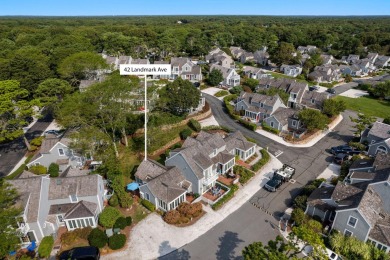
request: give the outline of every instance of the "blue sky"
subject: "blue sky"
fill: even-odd
[[[56,16],[103,15],[173,15],[177,14],[190,15],[211,15],[216,14],[239,15],[390,15],[390,0],[328,0],[324,1],[312,0],[240,0],[238,1],[220,0],[116,0],[8,0],[0,0],[0,15],[51,15]]]

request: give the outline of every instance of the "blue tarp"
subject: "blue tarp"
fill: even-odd
[[[31,242],[31,243],[27,248],[27,250],[31,252],[35,250],[36,246],[36,242],[35,241]]]
[[[130,191],[134,191],[138,189],[139,188],[139,184],[135,182],[133,182],[127,185],[127,190]]]

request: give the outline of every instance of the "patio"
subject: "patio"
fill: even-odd
[[[204,197],[208,200],[214,202],[220,198],[226,191],[221,188],[218,191],[214,190],[215,191],[211,190],[214,188],[212,188],[207,191],[207,192],[203,194],[203,198]]]
[[[222,183],[223,184],[227,186],[231,186],[233,184],[237,183],[239,178],[238,177],[236,174],[235,177],[231,177],[227,176],[227,177],[223,175],[221,175],[219,176],[217,181]]]

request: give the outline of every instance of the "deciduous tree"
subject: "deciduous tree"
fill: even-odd
[[[221,71],[217,69],[214,69],[209,73],[208,78],[208,83],[212,86],[216,86],[222,82],[223,80],[223,76]]]

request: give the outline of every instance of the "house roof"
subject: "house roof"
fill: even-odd
[[[325,92],[321,92],[305,90],[302,97],[301,104],[311,108],[321,109],[325,100],[329,98],[329,95]],[[314,104],[311,102],[314,101]]]
[[[19,199],[19,204],[27,206],[26,213],[27,222],[37,222],[40,200],[40,194],[42,182],[42,179],[47,176],[38,176],[34,177],[11,180],[7,181],[14,186],[13,187],[23,194]],[[27,204],[27,195],[27,193],[29,197]]]
[[[185,179],[180,170],[176,167],[171,167],[168,171],[151,180],[146,184],[154,196],[164,201],[165,202],[169,202],[175,199],[182,194],[187,190],[182,187],[182,183],[188,185]]]
[[[33,177],[37,177],[37,175],[29,171],[24,170],[18,177],[18,179],[29,178]]]
[[[154,64],[169,64],[169,62],[167,61],[154,61]]]
[[[331,199],[333,193],[335,189],[335,187],[322,187],[315,189],[310,195],[307,200],[309,202],[316,200]]]
[[[255,146],[256,146],[256,144],[252,142],[249,142],[240,131],[236,131],[236,132],[230,134],[224,139],[226,143],[226,150],[229,151],[234,150],[232,149],[237,148],[241,150],[246,151]]]
[[[380,122],[374,122],[374,123],[371,128],[368,134],[371,135],[381,138],[385,139],[390,138],[390,125]]]
[[[365,190],[369,183],[367,182],[362,182],[349,185],[339,182],[336,186],[333,193],[332,194],[332,199],[341,206],[338,209],[356,208],[358,205],[363,195]]]
[[[139,165],[135,174],[136,177],[141,180],[145,182],[157,177],[165,172],[166,172],[167,168],[156,161],[154,160],[149,159],[142,161],[140,165]]]
[[[373,167],[374,161],[374,159],[370,158],[368,159],[358,159],[352,162],[349,169],[352,170],[357,170],[363,168],[368,168]]]
[[[95,212],[97,208],[97,205],[98,204],[87,201],[82,200],[75,204],[65,213],[64,218],[65,219],[85,218],[86,217],[94,217],[94,212]]]
[[[225,152],[221,152],[216,155],[216,156],[212,158],[212,160],[214,164],[219,163],[225,164],[232,160],[235,156],[234,155],[229,153],[226,150]]]
[[[355,171],[353,171],[350,176],[351,179],[368,180],[373,180],[375,177],[376,173],[372,172]]]
[[[71,195],[77,195],[78,197],[91,196],[96,196],[98,193],[98,180],[100,176],[96,174],[91,174],[93,175],[79,176],[68,178],[54,178],[50,179],[49,192],[49,200],[62,199],[67,198]]]
[[[235,69],[231,68],[224,67],[217,64],[212,64],[212,66],[210,68],[210,72],[215,69],[220,70],[222,74],[224,79],[226,79],[232,71],[235,71]]]
[[[242,91],[240,94],[240,98],[246,100],[244,101],[248,104],[252,104],[252,102],[261,103],[262,103],[266,106],[273,107],[279,99],[280,103],[281,101],[278,95],[272,96],[255,93],[250,93]]]
[[[288,118],[289,118],[295,115],[297,112],[296,110],[289,108],[279,107],[271,116],[275,117],[279,123],[284,126],[284,125],[288,124]]]
[[[131,62],[131,64],[149,64],[149,60],[147,59],[133,59]]]

